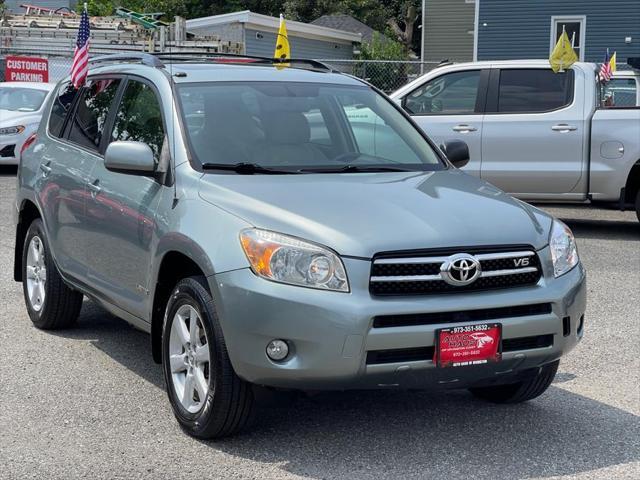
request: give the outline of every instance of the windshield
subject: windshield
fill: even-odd
[[[44,90],[32,89],[30,88],[0,87],[0,109],[24,112],[31,112],[39,110],[48,92]]]
[[[366,167],[405,170],[433,170],[443,168],[443,163],[426,140],[389,101],[368,87],[301,83],[267,82],[234,83],[213,82],[178,85],[179,95],[184,122],[192,152],[201,164],[227,165],[248,164],[259,167],[282,170],[321,171],[355,171]]]

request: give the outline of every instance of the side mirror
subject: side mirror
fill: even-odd
[[[143,175],[152,173],[156,170],[156,165],[153,153],[151,149],[146,143],[135,141],[116,141],[109,144],[106,150],[104,162],[107,169],[111,171],[123,173]]]
[[[457,168],[461,168],[469,163],[470,157],[468,146],[466,143],[460,140],[451,140],[440,146],[441,149],[445,154],[448,160]]]

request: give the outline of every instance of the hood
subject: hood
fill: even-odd
[[[511,197],[488,183],[457,170],[445,170],[434,172],[283,175],[225,175],[203,174],[200,186],[200,196],[205,200],[238,216],[257,227],[296,236],[328,246],[342,255],[371,258],[377,252],[399,250],[500,245],[530,245],[539,250],[547,244],[552,218],[545,213]]]
[[[39,123],[41,116],[41,112],[19,112],[10,110],[0,109],[0,127],[9,127],[19,125],[29,125],[35,123]]]

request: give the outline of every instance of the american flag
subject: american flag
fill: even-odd
[[[600,80],[603,82],[607,82],[611,80],[612,72],[609,50],[607,50],[604,61],[601,66],[599,74]]]
[[[71,72],[71,80],[76,89],[81,87],[84,84],[87,77],[88,69],[89,46],[90,28],[89,19],[86,8],[85,8],[82,13],[77,36],[76,46],[74,51],[74,55]]]

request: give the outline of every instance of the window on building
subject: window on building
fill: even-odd
[[[555,73],[549,69],[503,69],[500,73],[498,96],[498,112],[505,113],[537,113],[555,110],[569,105],[573,98],[573,70],[569,70],[563,73]]]
[[[576,17],[552,17],[552,23],[550,47],[550,52],[553,50],[564,30],[567,33],[569,40],[573,42],[573,46],[580,61],[584,61],[584,45],[586,21],[586,17],[582,16],[578,16]]]
[[[638,87],[635,78],[614,78],[607,82],[601,85],[601,105],[605,108],[615,108],[634,107],[640,105],[640,99],[638,96]]]
[[[480,76],[480,70],[471,70],[446,74],[435,78],[424,84],[409,94],[405,100],[404,107],[409,113],[418,115],[437,114],[445,115],[460,114],[473,114],[475,110]]]
[[[78,103],[78,104],[69,135],[69,140],[88,149],[94,150],[98,150],[104,131],[105,124],[119,85],[120,80],[116,79],[100,79],[90,81]]]

